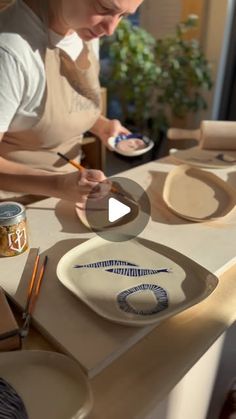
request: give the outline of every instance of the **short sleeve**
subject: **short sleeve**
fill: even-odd
[[[25,82],[24,77],[23,71],[20,63],[16,60],[14,56],[3,48],[0,47],[0,132],[7,132],[12,121],[21,103],[23,96]]]

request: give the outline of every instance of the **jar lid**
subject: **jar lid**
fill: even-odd
[[[9,201],[4,202],[0,203],[0,225],[11,225],[15,224],[19,222],[25,218],[25,208],[22,204],[15,202]]]

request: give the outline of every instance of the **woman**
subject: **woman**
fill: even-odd
[[[82,134],[88,130],[98,136],[105,145],[110,136],[129,132],[117,121],[100,116],[100,89],[98,79],[98,65],[93,49],[93,39],[107,35],[111,35],[124,15],[134,12],[143,0],[15,0],[11,5],[1,11],[0,16],[0,188],[0,199],[8,199],[25,195],[41,195],[58,197],[73,201],[83,201],[89,193],[96,198],[100,193],[93,188],[99,182],[105,179],[104,173],[94,170],[76,171],[57,156],[57,152],[65,153],[69,158],[76,158],[80,155],[79,142]]]

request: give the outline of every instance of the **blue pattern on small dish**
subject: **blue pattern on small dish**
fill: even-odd
[[[168,298],[167,293],[165,289],[155,284],[141,284],[134,287],[127,289],[123,291],[117,295],[117,302],[120,309],[124,312],[143,316],[154,315],[168,308]],[[136,310],[128,301],[128,297],[138,292],[148,291],[146,290],[152,291],[156,299],[156,306],[153,308],[145,310]]]
[[[149,144],[151,140],[146,136],[141,134],[137,134],[131,133],[133,134],[121,134],[115,137],[115,146],[116,148],[120,141],[131,139],[139,139],[143,140],[143,141],[146,145],[150,145]]]
[[[136,133],[132,133],[130,134],[121,134],[117,136],[116,137],[112,136],[108,139],[108,145],[111,149],[112,150],[121,155],[129,157],[141,156],[151,150],[154,146],[154,141],[144,135]],[[145,146],[140,148],[127,150],[123,150],[119,149],[118,145],[121,141],[125,140],[129,140],[130,139],[139,139],[143,140]]]

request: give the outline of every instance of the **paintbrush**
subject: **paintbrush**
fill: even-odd
[[[85,169],[82,165],[74,160],[70,159],[65,155],[59,152],[57,152],[58,157],[59,156],[76,168],[81,171],[84,171]],[[117,194],[134,203],[137,205],[139,205],[135,200],[129,197],[123,193],[118,190],[114,185],[112,185],[111,190],[111,192]],[[102,182],[97,182],[100,183],[104,183]]]
[[[38,276],[37,275],[38,268],[39,262],[39,248],[38,248],[33,270],[30,283],[28,288],[28,292],[26,305],[25,309],[23,313],[23,317],[25,320],[22,328],[20,333],[22,337],[24,337],[28,334],[30,322],[33,310],[34,310],[35,304],[39,295],[40,290],[48,258],[49,257],[45,256]]]

